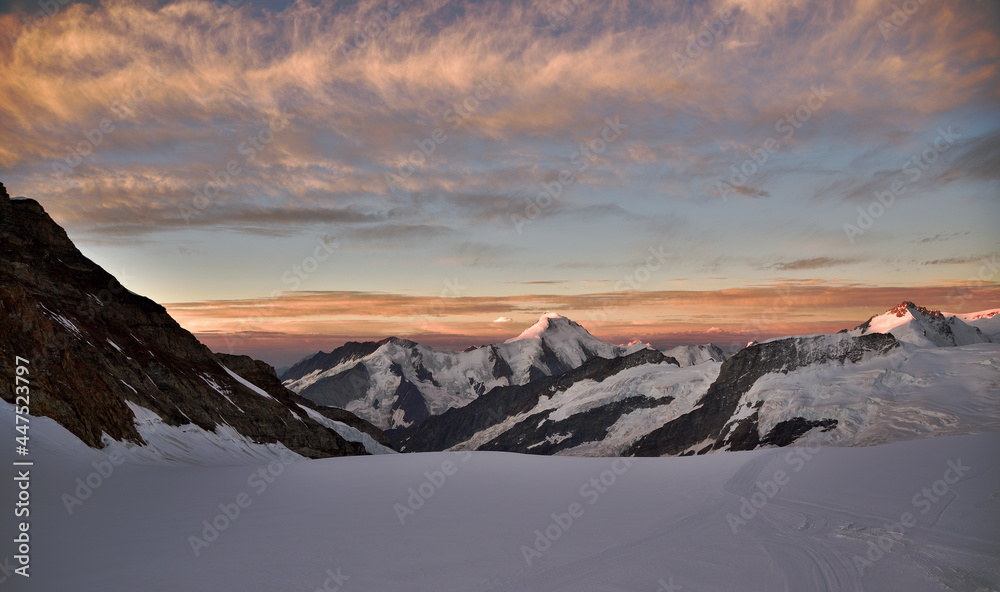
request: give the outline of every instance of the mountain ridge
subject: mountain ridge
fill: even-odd
[[[33,415],[52,417],[89,446],[101,448],[113,440],[135,446],[148,445],[146,431],[160,425],[196,431],[210,437],[232,442],[237,452],[264,445],[283,446],[305,457],[316,457],[368,454],[364,446],[315,421],[288,396],[270,394],[226,367],[223,361],[169,316],[164,307],[123,287],[112,275],[84,256],[38,202],[32,199],[11,200],[4,186],[0,183],[0,282],[5,288],[0,295],[0,331],[5,355],[0,358],[0,373],[5,384],[13,374],[14,355],[28,359],[32,383],[30,409]],[[3,400],[13,404],[13,388],[3,388]]]

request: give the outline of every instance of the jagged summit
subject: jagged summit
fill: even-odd
[[[970,325],[960,318],[921,306],[909,301],[903,301],[882,314],[873,316],[850,332],[854,335],[862,335],[870,333],[890,333],[901,341],[920,346],[958,346],[989,342],[990,338],[974,326]]]
[[[897,317],[904,317],[908,313],[912,315],[912,311],[916,311],[923,314],[931,316],[943,317],[944,316],[941,311],[933,310],[917,305],[911,301],[903,301],[887,311],[884,315],[894,315]]]

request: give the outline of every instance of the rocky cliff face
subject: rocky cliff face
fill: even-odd
[[[842,334],[786,338],[749,346],[722,363],[714,362],[686,366],[656,350],[642,350],[613,360],[594,356],[580,367],[557,376],[544,377],[524,385],[496,387],[467,405],[430,418],[416,429],[390,431],[390,436],[402,451],[432,451],[452,448],[544,454],[651,456],[697,454],[715,450],[747,450],[769,445],[787,446],[813,430],[827,431],[838,427],[838,419],[823,415],[807,418],[793,415],[774,421],[773,415],[760,415],[762,401],[745,397],[762,378],[783,377],[796,370],[851,365],[887,354],[900,346],[894,337],[885,333],[856,336]]]
[[[832,336],[792,337],[748,346],[722,363],[718,377],[692,411],[668,423],[637,441],[626,454],[633,456],[652,456],[677,455],[701,445],[700,453],[715,449],[751,449],[764,444],[787,445],[813,427],[832,428],[837,422],[824,420],[809,422],[796,418],[777,426],[761,439],[757,433],[756,413],[746,418],[734,419],[742,398],[760,378],[771,373],[786,373],[811,365],[831,362],[839,364],[860,362],[866,355],[882,355],[900,345],[890,334],[870,334],[857,337],[841,334]]]
[[[49,217],[37,201],[29,199],[12,200],[0,184],[0,387],[4,401],[13,402],[12,378],[15,355],[28,359],[31,372],[31,414],[53,418],[90,446],[102,447],[104,437],[143,444],[131,405],[147,408],[170,425],[193,424],[209,432],[225,424],[256,443],[280,443],[307,457],[364,454],[363,446],[350,442],[311,419],[267,376],[273,372],[248,359],[224,358],[235,371],[223,366],[222,360],[180,326],[156,302],[128,291],[110,274],[80,253],[62,228]],[[255,380],[269,388],[260,391]]]
[[[291,391],[283,386],[274,368],[265,362],[243,355],[233,355],[215,352],[215,356],[228,368],[253,384],[259,387],[291,409],[300,417],[305,417],[295,406],[307,407],[334,421],[338,421],[370,435],[376,441],[384,446],[391,447],[389,439],[384,432],[375,426],[351,413],[340,408],[317,405]]]
[[[552,397],[554,393],[566,390],[576,384],[587,380],[600,382],[625,370],[643,365],[660,364],[679,365],[675,359],[666,356],[657,350],[645,349],[621,357],[609,359],[594,356],[581,366],[557,376],[546,376],[523,385],[497,387],[463,407],[451,409],[440,415],[433,416],[415,430],[398,430],[388,432],[404,452],[444,450],[467,440],[477,433],[496,425],[510,417],[533,409],[542,397]],[[550,454],[569,448],[589,439],[597,438],[624,413],[643,407],[669,404],[669,398],[655,401],[640,397],[634,397],[610,406],[605,406],[593,412],[577,415],[560,422],[543,420],[541,415],[528,417],[479,449]],[[555,442],[550,441],[555,435],[569,431],[574,435]]]

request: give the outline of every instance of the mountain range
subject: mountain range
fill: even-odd
[[[36,200],[9,197],[0,184],[0,298],[1,376],[12,376],[15,355],[33,361],[32,415],[51,417],[90,447],[117,446],[142,461],[224,463],[275,457],[285,450],[310,458],[403,451],[482,450],[548,455],[607,456],[687,455],[802,443],[864,445],[918,437],[998,429],[1000,416],[993,401],[1000,387],[1000,308],[964,314],[942,313],[906,301],[837,334],[785,337],[751,344],[729,356],[713,344],[680,346],[663,352],[647,344],[616,345],[599,340],[580,324],[551,311],[513,338],[460,351],[442,351],[396,336],[373,342],[354,342],[307,357],[278,375],[270,365],[252,358],[212,352],[173,320],[161,305],[125,289],[114,277],[82,255]],[[13,389],[4,389],[3,400],[13,404]]]

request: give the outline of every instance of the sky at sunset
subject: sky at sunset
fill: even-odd
[[[214,350],[254,355],[280,366],[345,342],[397,335],[447,349],[514,337],[546,311],[558,311],[609,342],[734,344],[779,335],[829,332],[851,327],[903,300],[956,313],[1000,307],[1000,4],[995,1],[722,0],[709,2],[487,1],[265,1],[19,0],[0,3],[0,175],[11,195],[36,198],[88,256],[117,276],[131,290],[154,299]]]

